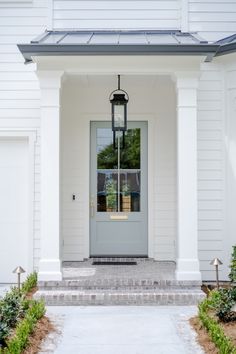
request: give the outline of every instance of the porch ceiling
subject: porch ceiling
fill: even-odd
[[[29,44],[19,44],[18,47],[24,57],[26,62],[31,62],[33,57],[38,56],[93,55],[202,55],[211,57],[215,56],[221,44],[219,43],[209,43],[198,36],[197,33],[183,33],[177,30],[172,30],[168,31],[47,31],[35,39]]]

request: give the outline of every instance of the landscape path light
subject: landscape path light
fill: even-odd
[[[219,265],[222,265],[223,264],[221,260],[218,258],[214,258],[210,263],[210,265],[214,265],[215,267],[216,275],[216,279],[217,289],[219,289]]]
[[[20,289],[21,281],[20,283],[20,278],[22,273],[25,273],[25,270],[20,266],[19,266],[13,270],[13,273],[18,275],[17,276],[18,289]]]

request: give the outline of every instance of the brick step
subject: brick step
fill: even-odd
[[[49,281],[39,282],[38,285],[39,290],[103,290],[140,290],[167,289],[171,288],[182,289],[201,289],[201,281],[188,281],[166,280],[145,279],[117,278],[112,278],[110,279],[88,279],[53,281]]]
[[[171,289],[167,290],[154,290],[126,291],[106,290],[108,291],[101,290],[91,291],[87,290],[81,291],[77,290],[40,290],[35,293],[34,298],[37,299],[44,300],[47,305],[56,306],[58,305],[63,306],[63,305],[68,306],[72,305],[76,306],[111,305],[184,305],[195,305],[205,298],[205,294],[201,290],[191,289]]]

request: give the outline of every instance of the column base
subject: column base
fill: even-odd
[[[41,259],[39,263],[38,281],[60,281],[62,280],[61,261],[57,259],[50,260],[46,259]]]
[[[201,281],[202,278],[201,273],[199,269],[199,263],[198,259],[178,259],[176,265],[176,273],[175,271],[176,280],[186,280],[193,281],[198,280],[196,281]]]

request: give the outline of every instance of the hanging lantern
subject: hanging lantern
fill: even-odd
[[[118,89],[112,92],[110,95],[109,99],[111,103],[112,123],[112,132],[121,131],[125,132],[127,129],[127,104],[129,100],[129,98],[128,94],[124,90],[120,89],[120,75],[118,75]]]

